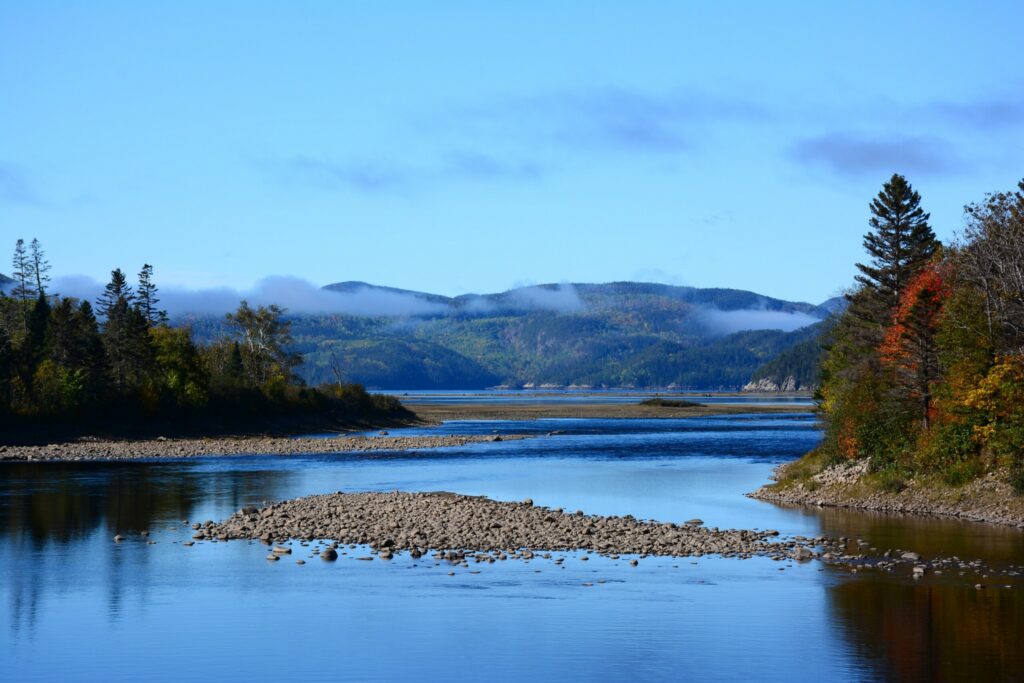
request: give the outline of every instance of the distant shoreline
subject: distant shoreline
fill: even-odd
[[[402,403],[415,413],[420,420],[435,424],[450,420],[523,420],[561,418],[611,419],[623,418],[672,419],[734,414],[811,412],[811,407],[798,405],[730,404],[704,404],[683,407],[651,406],[636,404],[570,404],[512,404],[418,403],[410,401]]]
[[[35,462],[106,460],[131,461],[230,455],[286,455],[423,449],[527,438],[523,435],[481,436],[428,436],[412,437],[381,435],[370,437],[345,435],[354,432],[392,426],[436,425],[455,420],[523,420],[561,418],[613,419],[625,418],[671,419],[757,413],[765,414],[803,412],[803,406],[743,404],[716,404],[679,407],[632,404],[549,404],[545,405],[469,404],[422,404],[408,403],[406,407],[415,412],[414,418],[387,425],[348,425],[343,428],[319,426],[324,433],[336,432],[335,436],[320,438],[303,438],[297,435],[315,433],[315,423],[292,423],[290,431],[278,425],[264,433],[226,435],[221,432],[184,434],[171,438],[146,434],[113,435],[101,438],[52,432],[50,439],[36,439],[28,442],[0,444],[0,461]]]

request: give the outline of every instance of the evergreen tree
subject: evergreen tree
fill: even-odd
[[[45,288],[51,279],[48,273],[51,267],[46,259],[40,243],[38,239],[33,239],[30,246],[29,265],[37,296],[46,296]]]
[[[138,387],[152,364],[152,349],[149,338],[149,324],[137,306],[131,305],[135,297],[122,271],[116,268],[111,274],[111,280],[97,301],[100,312],[105,318],[102,329],[103,345],[113,387],[119,393],[124,393]]]
[[[27,327],[27,333],[21,347],[22,356],[26,371],[26,377],[31,377],[37,366],[45,356],[47,331],[49,326],[51,310],[49,303],[44,296],[40,295],[35,302],[30,310]]]
[[[92,395],[98,396],[106,380],[107,372],[105,351],[98,324],[91,305],[88,301],[82,301],[79,305],[75,320],[76,326],[76,336],[80,339],[81,367],[86,373],[88,386]]]
[[[131,289],[123,272],[118,268],[111,271],[111,280],[105,287],[104,291],[97,299],[97,309],[100,315],[107,319],[109,319],[114,308],[123,299],[126,304],[130,304],[134,299],[134,294]]]
[[[120,393],[128,392],[139,387],[144,380],[148,370],[152,367],[152,349],[148,335],[149,325],[138,309],[130,305],[125,297],[121,296],[111,308],[103,327],[103,342],[111,380],[115,390]]]
[[[142,314],[151,325],[158,325],[168,322],[168,317],[166,311],[160,310],[156,307],[160,300],[156,297],[158,290],[152,280],[153,266],[145,263],[138,276],[138,284],[136,305],[140,310]]]
[[[12,260],[12,277],[15,283],[10,294],[16,299],[24,303],[34,299],[36,293],[33,289],[31,262],[25,246],[24,240],[19,238],[16,242],[15,250]]]
[[[919,270],[931,261],[939,244],[928,222],[930,215],[920,207],[920,196],[903,176],[894,174],[870,205],[872,216],[869,221],[871,231],[865,235],[863,244],[871,259],[869,264],[856,264],[861,273],[855,279],[866,291],[869,301],[874,305],[870,311],[857,311],[884,326],[898,305],[901,292]]]

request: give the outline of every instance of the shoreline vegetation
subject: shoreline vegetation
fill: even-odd
[[[204,344],[196,344],[190,326],[172,327],[160,303],[151,265],[143,265],[134,288],[123,271],[116,269],[95,304],[49,291],[49,265],[38,239],[27,245],[20,238],[15,245],[11,286],[0,292],[0,443],[37,443],[89,435],[141,436],[303,431],[409,422],[416,418],[393,397],[369,394],[362,385],[343,382],[339,368],[335,381],[307,387],[293,371],[300,361],[292,349],[291,321],[285,318],[285,310],[275,305],[253,308],[243,299],[237,310],[224,316],[225,334]]]
[[[990,194],[981,202],[965,206],[965,226],[952,245],[939,244],[920,205],[920,197],[903,177],[895,174],[871,203],[870,229],[863,240],[870,261],[858,265],[857,285],[847,296],[848,305],[823,337],[822,383],[816,397],[825,432],[821,446],[797,461],[776,469],[775,482],[747,495],[776,503],[933,515],[1024,527],[1024,180],[1017,191]]]

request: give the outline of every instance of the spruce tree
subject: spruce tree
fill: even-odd
[[[12,272],[11,276],[15,282],[11,295],[16,299],[24,303],[34,299],[36,294],[33,290],[31,263],[25,245],[24,240],[19,238],[16,242],[15,250],[12,260]]]
[[[22,344],[22,355],[28,377],[31,377],[39,363],[44,359],[46,351],[46,340],[50,319],[51,310],[49,304],[44,296],[40,295],[34,303],[29,314],[26,336]]]
[[[933,257],[939,244],[928,221],[930,216],[920,206],[920,196],[903,176],[895,173],[869,205],[872,215],[869,221],[871,231],[865,235],[863,244],[871,259],[869,264],[856,264],[861,273],[856,279],[873,305],[871,311],[860,311],[875,322],[883,325],[888,323],[892,313],[898,305],[901,292],[911,280]]]
[[[88,378],[87,390],[90,395],[98,396],[105,383],[107,374],[107,368],[105,352],[97,321],[91,305],[88,301],[82,301],[79,305],[76,318],[76,335],[81,341],[80,349],[82,353],[81,364]]]
[[[33,239],[30,246],[29,266],[37,295],[42,296],[46,295],[45,288],[51,279],[48,273],[51,267],[45,257],[45,254],[38,239]]]
[[[152,280],[153,267],[149,264],[144,264],[138,276],[137,300],[136,305],[149,324],[154,326],[167,322],[168,318],[166,312],[157,308],[159,301],[157,294],[158,290]]]
[[[111,280],[105,287],[104,292],[98,297],[96,302],[98,311],[100,315],[109,320],[114,309],[122,298],[126,304],[130,304],[134,299],[134,295],[122,270],[118,268],[111,271]]]

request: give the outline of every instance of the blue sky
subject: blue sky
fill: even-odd
[[[904,172],[919,191],[941,238],[960,227],[963,204],[1012,186],[1024,175],[1024,67],[1019,54],[1024,3],[600,2],[435,3],[251,2],[5,2],[0,3],[0,245],[38,236],[58,274],[83,274],[102,280],[114,265],[133,272],[149,261],[163,286],[247,288],[266,275],[294,275],[319,284],[353,279],[448,294],[497,291],[528,283],[636,280],[749,289],[783,298],[820,302],[851,283],[872,196],[893,171]]]

